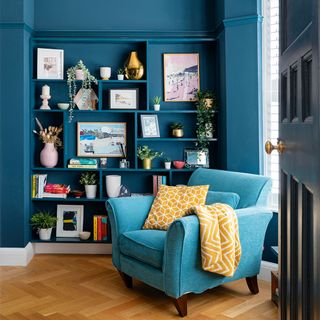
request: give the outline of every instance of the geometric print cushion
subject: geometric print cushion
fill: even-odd
[[[143,229],[150,229],[167,230],[172,222],[179,218],[180,218],[191,213],[190,210],[194,207],[200,205],[204,205],[206,200],[206,196],[210,185],[196,186],[171,186],[161,185],[158,193],[154,201],[148,216],[143,226]]]

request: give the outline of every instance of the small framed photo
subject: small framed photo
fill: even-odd
[[[157,115],[141,115],[141,122],[142,134],[143,138],[155,138],[160,137],[160,133],[158,119]]]
[[[37,79],[63,79],[64,73],[64,50],[55,49],[51,49],[37,48]]]
[[[119,88],[117,89],[109,89],[109,95],[110,109],[138,109],[139,92],[139,88]]]
[[[169,102],[180,102],[195,101],[197,92],[200,88],[199,56],[199,53],[169,53],[163,55],[164,79],[164,101]]]
[[[208,168],[209,166],[209,150],[207,149],[200,150],[192,149],[186,149],[184,150],[185,160],[186,164],[190,166],[191,167],[203,167]]]
[[[79,237],[79,233],[83,230],[83,221],[84,205],[57,205],[57,222],[56,237]]]
[[[126,122],[77,122],[77,157],[93,157],[97,158],[120,157],[126,157]]]

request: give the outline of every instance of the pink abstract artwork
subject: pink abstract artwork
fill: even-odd
[[[165,95],[164,100],[169,102],[186,101],[195,101],[195,95],[199,88],[199,54],[193,53],[191,54],[164,54],[164,87]]]

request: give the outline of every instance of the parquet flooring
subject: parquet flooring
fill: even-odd
[[[68,319],[81,320],[136,320],[146,319],[150,320],[179,319],[176,310],[168,297],[163,293],[140,282],[134,280],[134,289],[127,289],[112,264],[110,256],[74,255],[36,255],[28,267],[0,267],[0,320],[64,320]],[[251,296],[244,280],[240,280],[208,291],[200,295],[190,294],[188,298],[188,316],[183,319],[210,320],[214,319],[221,320],[234,319],[257,320],[277,319],[277,309],[270,300],[270,284],[260,280],[260,294]]]

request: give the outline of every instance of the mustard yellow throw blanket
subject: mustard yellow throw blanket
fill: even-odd
[[[211,205],[199,205],[193,208],[198,217],[200,222],[201,255],[202,259],[202,268],[207,271],[230,277],[234,275],[240,260],[241,254],[241,247],[239,238],[237,217],[235,212],[229,205],[218,203]]]

